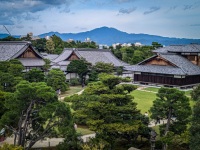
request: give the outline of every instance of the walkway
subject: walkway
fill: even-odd
[[[54,147],[64,140],[64,138],[48,138],[44,140],[41,140],[37,142],[36,143],[33,147],[34,148],[50,147]],[[88,142],[90,138],[95,138],[96,134],[94,133],[95,134],[90,134],[81,136],[81,138],[83,141],[84,142]],[[0,141],[0,146],[4,144],[3,143],[13,144],[14,142],[14,138],[12,137],[7,137],[5,141],[1,142]]]

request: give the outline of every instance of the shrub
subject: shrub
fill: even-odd
[[[70,85],[73,86],[80,85],[79,79],[77,78],[71,78],[70,81]]]

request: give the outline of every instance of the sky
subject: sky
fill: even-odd
[[[40,34],[49,32],[51,31],[63,33],[75,33],[89,31],[103,26],[112,27],[128,33],[142,33],[154,35],[158,35],[168,37],[187,38],[200,39],[200,0],[0,0],[0,33],[8,33],[4,27],[5,25],[11,34],[12,35],[25,35],[31,31],[35,36]]]

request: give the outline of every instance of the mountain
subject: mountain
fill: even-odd
[[[55,34],[56,35],[63,39],[61,40],[67,41],[68,39],[72,39],[76,41],[76,40],[85,41],[86,38],[90,38],[91,40],[96,42],[98,44],[104,44],[111,45],[114,43],[132,43],[139,42],[145,45],[151,45],[152,42],[157,42],[163,45],[171,45],[176,44],[174,45],[181,44],[185,44],[196,43],[200,44],[200,39],[195,39],[177,38],[173,38],[158,36],[154,35],[142,34],[137,34],[131,33],[131,34],[124,32],[118,30],[114,28],[102,27],[94,29],[93,30],[84,32],[76,33],[67,33],[51,32],[38,35],[39,37],[43,38],[47,36],[51,36]],[[0,38],[2,38],[1,35],[0,33]]]
[[[177,38],[173,38],[158,36],[154,35],[142,34],[133,34],[135,33],[130,34],[125,32],[120,31],[114,28],[102,27],[101,28],[97,28],[93,30],[85,32],[77,33],[65,33],[51,32],[39,35],[40,37],[51,36],[54,34],[60,37],[65,41],[69,39],[84,41],[87,38],[89,38],[99,44],[104,44],[111,45],[114,43],[132,43],[139,42],[146,45],[151,45],[152,42],[157,42],[163,45],[165,45],[182,44],[199,43],[200,45],[200,39],[195,39]]]

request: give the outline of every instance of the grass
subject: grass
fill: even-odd
[[[134,100],[132,100],[138,104],[137,107],[140,111],[141,109],[141,113],[144,114],[145,112],[149,112],[148,111],[152,105],[154,100],[156,99],[156,95],[157,94],[148,92],[136,90],[130,93],[132,94],[130,95],[134,96]]]
[[[153,102],[156,98],[156,93],[152,93],[154,92],[158,92],[159,88],[151,87],[146,87],[148,88],[144,88],[143,91],[137,90],[136,90],[132,92],[131,93],[131,94],[134,98],[134,100],[132,100],[138,104],[137,107],[137,108],[142,111],[141,112],[143,115],[146,112],[148,112],[153,103]],[[192,90],[187,90],[189,91],[185,91],[185,95],[189,97],[190,99],[190,106],[193,107],[195,103],[195,102],[191,100],[190,95],[190,94]],[[147,92],[150,91],[152,92]]]
[[[61,97],[65,97],[70,96],[82,90],[83,89],[82,86],[70,86],[70,89],[60,95]]]
[[[144,88],[144,90],[154,92],[158,92],[159,88],[151,87],[146,87],[148,88]]]
[[[78,126],[77,131],[77,133],[80,133],[82,135],[86,135],[95,133],[95,132],[90,130],[85,126]]]

